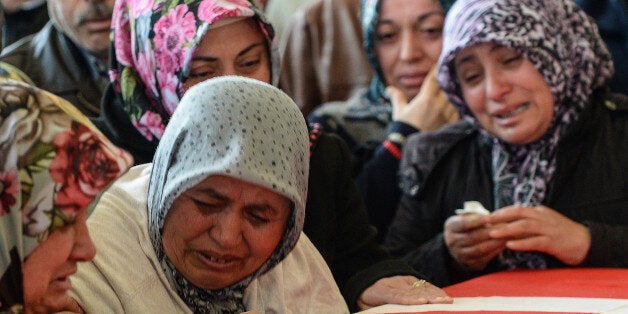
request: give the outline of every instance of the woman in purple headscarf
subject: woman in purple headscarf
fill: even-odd
[[[402,255],[417,269],[428,275],[438,284],[450,284],[486,273],[506,269],[578,266],[585,267],[627,267],[628,207],[628,173],[624,171],[628,152],[627,97],[623,95],[608,93],[607,82],[614,72],[611,57],[593,21],[571,1],[541,0],[517,0],[479,1],[463,0],[455,3],[446,19],[444,44],[437,76],[439,83],[464,120],[433,134],[423,134],[410,139],[402,162],[403,201],[387,240],[387,245],[395,254]],[[479,201],[492,213],[485,215],[454,213],[467,201]]]

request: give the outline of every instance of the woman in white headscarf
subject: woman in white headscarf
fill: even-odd
[[[113,15],[112,61],[110,70],[111,84],[103,100],[103,115],[94,122],[113,142],[133,154],[136,164],[151,162],[164,129],[187,89],[209,78],[226,75],[240,75],[276,85],[280,66],[272,28],[253,0],[218,0],[172,1],[160,0],[149,3],[139,0],[118,0]],[[414,304],[432,302],[452,302],[443,291],[427,283],[420,290],[411,287],[421,276],[402,261],[392,259],[376,240],[376,232],[369,223],[357,188],[351,178],[351,153],[340,138],[311,125],[310,134],[310,169],[307,209],[304,230],[326,261],[351,310],[357,310],[388,303]]]
[[[119,180],[102,196],[88,222],[94,242],[100,253],[93,261],[80,268],[74,279],[75,285],[72,291],[80,306],[88,312],[107,309],[113,312],[222,313],[237,313],[247,310],[270,311],[284,313],[316,308],[324,312],[348,312],[347,308],[326,264],[316,249],[301,233],[304,219],[309,165],[308,129],[295,103],[285,94],[267,83],[242,77],[226,76],[199,83],[187,91],[171,118],[158,146],[153,163],[137,166]],[[295,249],[289,263],[281,263],[285,256],[293,250],[301,235],[305,241]]]

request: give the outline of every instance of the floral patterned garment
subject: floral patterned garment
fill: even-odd
[[[464,102],[459,81],[455,72],[455,55],[463,49],[481,43],[495,43],[513,49],[531,61],[547,82],[554,97],[555,104],[553,120],[545,135],[535,142],[525,145],[512,145],[483,131],[484,135],[492,145],[492,157],[495,209],[514,204],[529,206],[539,206],[544,199],[548,184],[552,179],[555,167],[555,155],[558,142],[574,123],[585,108],[590,105],[589,98],[595,89],[605,85],[613,73],[614,69],[610,54],[598,31],[596,24],[579,7],[569,0],[457,0],[446,19],[442,54],[440,58],[437,79],[446,94],[463,118],[475,124],[480,125]],[[507,256],[502,256],[502,263],[509,268],[525,267],[530,268],[544,268],[546,264],[541,254],[507,251]]]
[[[0,311],[20,312],[23,299],[21,264],[29,253],[54,230],[71,221],[78,211],[88,205],[94,197],[112,181],[132,165],[133,161],[130,155],[112,144],[75,108],[64,100],[16,79],[29,80],[10,66],[0,64],[0,142],[0,277]]]
[[[112,19],[113,37],[112,49],[113,55],[110,72],[110,79],[114,86],[116,96],[123,105],[132,125],[150,142],[154,144],[158,143],[171,116],[175,110],[184,92],[183,82],[187,76],[193,54],[204,35],[211,25],[226,18],[237,17],[254,17],[267,37],[271,53],[271,62],[278,66],[278,54],[272,42],[274,31],[254,2],[243,0],[206,0],[202,1],[176,0],[122,0],[116,2]],[[277,82],[278,74],[278,67],[273,67],[272,79]]]

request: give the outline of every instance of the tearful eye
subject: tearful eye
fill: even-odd
[[[395,36],[395,34],[393,33],[378,33],[377,35],[376,33],[375,40],[378,42],[388,42],[393,40]]]
[[[192,73],[187,77],[190,79],[196,79],[209,76],[209,72],[199,72],[197,73]]]
[[[481,78],[481,73],[474,70],[474,71],[469,70],[465,71],[463,70],[461,74],[459,76],[461,83],[468,85],[472,85],[478,82]]]
[[[260,225],[269,223],[272,220],[266,216],[266,215],[258,213],[254,211],[250,211],[252,212],[248,212],[247,215],[250,219],[254,225]]]
[[[521,60],[523,60],[521,55],[517,55],[515,56],[511,56],[506,58],[502,61],[504,65],[509,66],[514,66],[519,64],[517,63]]]
[[[421,33],[423,37],[431,39],[436,39],[441,37],[443,29],[442,27],[427,27],[429,28],[425,28],[421,29]]]
[[[246,61],[242,63],[242,66],[245,67],[249,67],[257,65],[261,62],[258,58],[257,60]]]
[[[220,210],[220,205],[213,202],[204,201],[204,200],[193,199],[193,202],[200,212],[204,214],[209,214],[214,213]]]

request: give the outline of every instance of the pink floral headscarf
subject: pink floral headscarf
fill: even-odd
[[[105,187],[133,164],[131,155],[112,144],[75,108],[63,99],[24,83],[12,80],[23,76],[14,74],[11,67],[0,64],[0,144],[0,312],[21,310],[23,299],[21,264],[34,248],[43,241],[56,229],[74,221],[76,214],[87,206]]]
[[[191,60],[201,40],[211,25],[225,18],[236,17],[252,17],[257,20],[263,33],[267,37],[273,66],[272,78],[275,82],[278,77],[278,54],[273,43],[274,31],[254,2],[245,0],[203,0],[191,1],[177,0],[173,1],[157,0],[121,0],[116,2],[112,19],[113,37],[110,77],[114,90],[130,119],[130,123],[150,142],[156,144],[162,136],[166,125],[177,106],[184,92],[183,82],[189,72]]]

